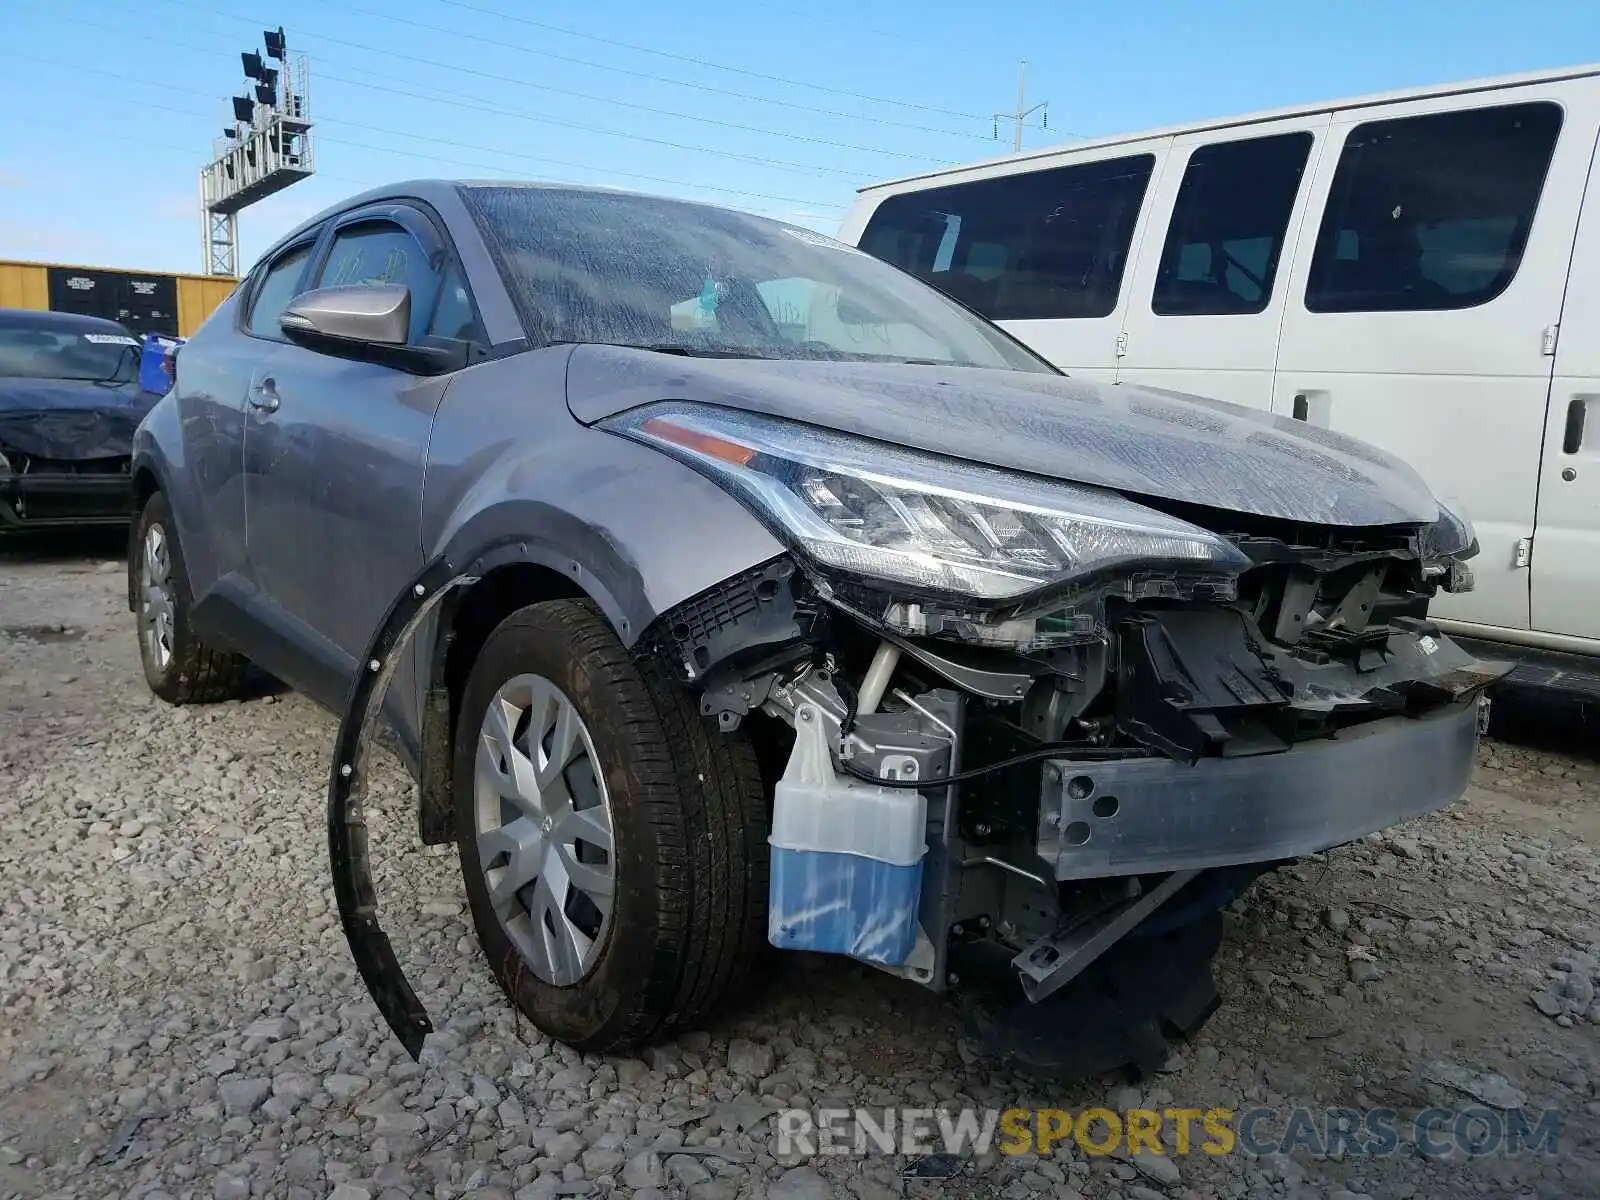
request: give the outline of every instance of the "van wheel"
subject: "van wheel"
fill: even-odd
[[[131,544],[130,572],[132,576],[142,665],[149,688],[160,698],[172,704],[213,703],[241,697],[247,662],[242,656],[208,647],[190,627],[191,597],[179,542],[169,506],[160,492],[151,495],[139,517]]]
[[[543,1033],[583,1051],[618,1052],[699,1024],[744,980],[764,941],[767,897],[766,812],[756,758],[747,740],[711,732],[686,695],[647,662],[635,661],[588,602],[559,600],[527,606],[504,620],[484,643],[464,687],[455,737],[453,786],[461,866],[477,935],[497,979],[516,1007]]]

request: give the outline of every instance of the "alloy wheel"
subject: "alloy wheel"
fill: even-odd
[[[159,671],[166,671],[174,655],[175,603],[173,588],[171,551],[163,527],[157,524],[149,526],[144,538],[140,570],[140,613],[142,634],[150,660]]]
[[[590,733],[570,699],[555,684],[539,675],[520,675],[503,684],[489,704],[481,724],[474,782],[474,836],[495,916],[530,971],[543,982],[557,986],[575,985],[590,972],[603,947],[610,924],[616,879],[611,805]]]

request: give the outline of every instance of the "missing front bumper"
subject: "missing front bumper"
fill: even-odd
[[[124,473],[86,474],[39,474],[0,476],[0,532],[94,525],[119,525],[132,520],[133,495],[130,477]]]
[[[1037,850],[1059,881],[1191,870],[1284,860],[1323,850],[1444,807],[1462,795],[1474,764],[1479,727],[1479,698],[1474,696],[1418,717],[1392,717],[1349,728],[1330,740],[1301,743],[1282,753],[1233,758],[1205,758],[1190,766],[1164,757],[1091,763],[1052,759],[1045,769]]]

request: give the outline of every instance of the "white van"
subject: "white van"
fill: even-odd
[[[1520,681],[1600,693],[1600,174],[1600,65],[1307,106],[1016,155],[863,188],[839,237],[922,277],[995,321],[1074,376],[1185,391],[1254,406],[1357,436],[1402,456],[1477,526],[1476,590],[1436,600],[1433,610],[1454,636],[1500,656],[1521,658]]]

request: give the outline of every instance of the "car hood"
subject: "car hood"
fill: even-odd
[[[0,377],[0,446],[28,455],[58,460],[81,461],[130,455],[134,430],[159,397],[133,383],[112,386],[80,381],[24,379]]]
[[[1377,448],[1320,427],[1220,401],[1145,387],[1095,384],[1062,376],[977,368],[776,360],[691,358],[587,344],[574,350],[568,368],[568,401],[574,416],[587,424],[662,399],[697,402],[776,416],[992,466],[1117,490],[1122,493],[1300,522],[1350,527],[1430,523],[1440,517],[1438,502],[1413,468]]]

